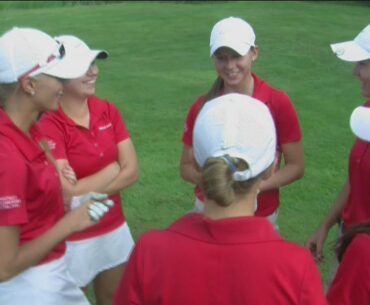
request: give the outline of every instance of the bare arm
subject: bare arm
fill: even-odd
[[[282,145],[282,154],[284,159],[285,165],[280,169],[274,173],[271,177],[266,180],[263,180],[260,186],[260,190],[261,192],[279,188],[283,186],[287,185],[303,177],[304,173],[304,164],[303,147],[301,142],[295,142],[291,143]]]
[[[335,223],[338,223],[341,217],[341,214],[347,201],[349,194],[350,190],[350,186],[348,180],[347,181],[342,190],[338,195],[330,211],[314,234],[307,240],[306,246],[311,252],[317,261],[320,262],[324,260],[323,253],[323,247],[328,234],[328,233]]]
[[[54,247],[67,238],[71,234],[86,229],[94,224],[89,215],[88,209],[91,202],[89,202],[67,214],[55,224],[56,225],[39,237],[20,246],[19,243],[19,230],[18,226],[0,226],[0,282],[8,280],[26,269],[39,263]]]
[[[139,166],[137,157],[135,149],[131,139],[127,139],[118,143],[118,162],[120,167],[120,171],[110,183],[104,188],[103,193],[110,195],[115,194],[128,187],[135,183],[139,177]]]
[[[193,184],[198,185],[200,184],[201,180],[201,173],[199,167],[196,162],[194,158],[193,152],[193,148],[190,146],[184,144],[180,162],[180,174],[183,179],[184,180]]]
[[[80,179],[75,181],[74,183],[63,174],[63,169],[67,166],[69,166],[68,160],[64,159],[57,159],[56,162],[61,179],[63,190],[66,197],[77,196],[85,193],[94,191],[95,192],[104,193],[107,186],[116,178],[120,171],[120,167],[118,162],[113,162],[94,174]]]
[[[132,142],[130,139],[126,139],[118,144],[118,161],[110,164],[96,173],[87,177],[80,179],[74,184],[62,174],[62,183],[63,187],[68,194],[77,195],[87,192],[93,191],[110,195],[115,194],[128,187],[138,180],[139,174],[139,169],[137,156]],[[59,170],[60,169],[68,164],[68,160],[57,160]]]

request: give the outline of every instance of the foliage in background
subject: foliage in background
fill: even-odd
[[[182,181],[179,175],[179,160],[182,147],[181,138],[183,125],[188,109],[198,96],[206,92],[215,78],[214,68],[209,56],[209,34],[214,23],[227,16],[240,16],[249,21],[256,31],[260,54],[254,68],[257,74],[274,86],[287,92],[294,102],[302,124],[306,169],[303,180],[283,189],[279,220],[282,236],[302,245],[316,228],[328,210],[346,179],[348,154],[354,139],[349,128],[349,115],[354,108],[364,102],[360,89],[359,81],[350,74],[354,65],[338,60],[332,53],[328,44],[351,39],[369,22],[369,10],[368,1],[356,2],[292,1],[186,2],[56,1],[42,1],[0,1],[0,33],[14,26],[29,26],[39,28],[53,35],[74,34],[85,40],[92,48],[104,48],[110,52],[109,59],[99,62],[100,76],[98,83],[98,95],[116,103],[120,109],[131,133],[140,160],[141,178],[136,185],[123,192],[125,214],[136,239],[144,231],[155,228],[163,228],[192,208],[194,199],[191,185]],[[327,260],[321,267],[323,278],[327,279],[331,253],[329,244],[325,249]],[[336,233],[333,229],[329,239],[334,240]]]
[[[33,9],[57,7],[69,6],[88,5],[100,5],[112,3],[125,2],[123,1],[0,1],[0,10],[19,9]]]

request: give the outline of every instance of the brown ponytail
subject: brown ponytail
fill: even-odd
[[[220,96],[224,89],[224,81],[218,76],[217,78],[212,85],[211,89],[208,92],[205,96],[205,100],[204,103],[217,97]]]
[[[245,194],[249,192],[251,187],[256,181],[260,175],[246,181],[234,181],[232,176],[233,172],[230,166],[222,156],[217,158],[209,158],[205,164],[202,171],[202,184],[201,186],[207,198],[215,201],[218,205],[226,207],[230,205],[235,200],[237,196]],[[238,171],[244,170],[249,167],[245,161],[241,159],[228,156],[228,158],[233,164]]]

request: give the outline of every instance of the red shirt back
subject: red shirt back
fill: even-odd
[[[262,305],[270,304],[279,305],[293,304],[306,305],[327,305],[324,294],[319,272],[310,253],[304,248],[282,240],[267,219],[260,217],[248,217],[232,218],[215,221],[205,218],[203,214],[193,213],[185,216],[163,231],[154,231],[144,234],[137,243],[115,296],[115,305],[141,304],[152,305],[170,305],[238,304],[243,305],[247,304]]]

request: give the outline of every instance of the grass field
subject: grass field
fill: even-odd
[[[98,5],[80,5],[78,1],[61,3],[33,2],[26,8],[15,2],[0,2],[0,32],[4,31],[13,26],[29,26],[39,28],[53,35],[66,34],[75,34],[96,48],[104,48],[110,52],[110,58],[99,64],[101,73],[98,83],[98,95],[116,103],[121,110],[131,133],[140,160],[141,179],[135,186],[123,192],[125,213],[135,238],[148,229],[164,227],[193,207],[192,186],[182,181],[179,175],[179,159],[182,147],[181,139],[183,124],[189,107],[199,95],[207,91],[216,76],[209,55],[209,34],[214,23],[225,16],[241,16],[254,26],[260,48],[260,56],[254,67],[256,73],[276,87],[285,90],[294,101],[303,128],[306,167],[305,178],[282,190],[280,217],[279,221],[282,235],[289,240],[302,244],[315,229],[329,208],[346,179],[348,154],[354,138],[349,128],[349,115],[354,107],[363,103],[359,82],[351,74],[353,65],[339,60],[330,52],[329,43],[352,39],[369,22],[370,6],[368,2],[327,2],[317,1],[295,2],[201,2],[197,3],[173,2],[140,2],[103,4],[98,1],[89,1]],[[321,267],[323,279],[327,278],[330,259],[330,244],[326,246],[328,259]],[[329,239],[333,240],[336,232],[332,232]]]

